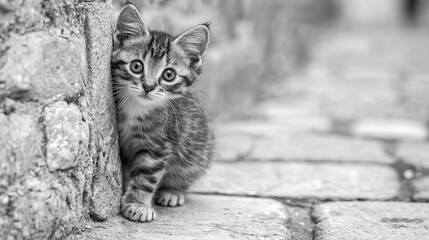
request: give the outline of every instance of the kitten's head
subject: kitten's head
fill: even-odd
[[[136,7],[130,4],[124,6],[119,15],[117,20],[116,31],[114,35],[114,45],[112,57],[112,73],[114,84],[114,92],[119,101],[130,99],[144,105],[162,104],[170,99],[178,98],[186,92],[188,87],[194,82],[201,71],[201,67],[209,42],[209,29],[207,24],[198,25],[186,31],[181,35],[174,37],[164,32],[152,31],[148,29]]]

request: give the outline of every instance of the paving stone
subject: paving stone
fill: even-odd
[[[307,80],[294,84],[303,86],[299,88],[309,88],[299,94],[308,95],[304,98],[312,98],[320,102],[320,108],[326,111],[326,114],[336,119],[347,119],[347,120],[365,117],[383,117],[396,112],[398,107],[397,98],[398,98],[393,81],[396,76],[391,74],[389,75],[378,69],[369,69],[365,65],[364,70],[360,69],[346,69],[351,66],[345,66],[341,63],[329,63],[330,65],[337,64],[343,69],[339,71],[332,69],[332,66],[311,66],[311,68],[316,68],[316,70],[311,70],[307,72]],[[326,68],[325,73],[317,68]],[[356,64],[362,65],[360,62]]]
[[[215,146],[216,150],[215,151],[216,155],[215,159],[223,161],[233,161],[242,159],[247,156],[253,147],[255,141],[254,137],[245,134],[235,133],[216,133],[216,142]]]
[[[428,121],[429,115],[429,72],[424,74],[414,74],[406,78],[406,81],[400,82],[404,85],[401,86],[402,98],[401,107],[408,116],[413,116],[413,119],[419,119],[423,120]]]
[[[412,165],[418,169],[424,168],[429,170],[429,143],[425,142],[404,142],[397,145],[396,156],[403,160],[405,162]]]
[[[306,160],[317,161],[359,162],[393,163],[394,159],[385,152],[380,142],[371,140],[357,139],[342,136],[309,134],[295,134],[285,135],[280,133],[275,136],[264,138],[259,137],[247,159],[258,160],[297,160],[302,161]]]
[[[380,1],[376,4],[372,4],[373,2],[366,0],[360,0],[356,1],[352,0],[350,1],[342,1],[338,2],[338,6],[341,10],[339,12],[342,21],[347,23],[352,26],[382,26],[398,24],[402,23],[403,18],[402,11],[403,6],[400,1],[390,0],[384,0]]]
[[[297,104],[290,99],[280,99],[276,100],[271,100],[266,102],[259,105],[259,109],[258,111],[265,119],[266,124],[278,124],[291,129],[289,130],[295,132],[300,131],[315,131],[324,132],[328,131],[331,127],[331,122],[329,118],[316,106],[307,106],[302,103]]]
[[[206,176],[190,189],[194,192],[203,193],[215,193],[239,195],[265,196],[274,197],[297,198],[336,199],[391,199],[399,196],[399,192],[400,186],[396,172],[391,168],[387,166],[373,165],[359,165],[333,164],[270,162],[245,162],[225,163],[217,162],[212,165]]]
[[[413,200],[418,201],[422,201],[429,202],[429,176],[425,176],[425,177],[420,178],[412,181],[413,191],[413,197],[412,195]]]
[[[316,206],[313,212],[313,216],[317,224],[315,234],[315,240],[347,240],[351,239],[368,240],[378,239],[403,240],[428,239],[429,233],[429,204],[417,203],[385,202],[338,202],[334,203],[324,203]]]
[[[263,135],[269,135],[274,132],[288,132],[292,133],[301,132],[327,132],[331,127],[331,121],[325,117],[319,116],[301,116],[297,115],[299,116],[295,116],[283,119],[279,118],[270,119],[270,118],[258,120],[240,121],[224,123],[218,123],[215,129],[220,129],[220,131],[236,132],[249,134],[258,136]]]
[[[305,133],[292,133],[277,125],[259,124],[254,122],[240,125],[218,125],[216,129],[217,143],[217,155],[216,159],[229,161],[238,159],[267,161],[268,160],[296,160],[354,162],[352,161],[362,162],[393,163],[395,160],[386,153],[381,143],[377,141],[371,140],[359,139],[336,135],[317,134]]]
[[[252,120],[250,121],[240,121],[224,123],[218,123],[216,126],[216,131],[222,133],[228,133],[226,134],[236,133],[244,135],[257,136],[255,137],[265,136],[269,136],[274,134],[278,134],[280,132],[284,133],[293,132],[299,132],[294,126],[290,126],[284,125],[277,123],[269,123],[265,120]]]
[[[279,202],[269,199],[259,199],[235,197],[217,196],[189,195],[187,198],[187,202],[183,207],[173,208],[157,207],[157,219],[149,223],[137,223],[129,221],[120,216],[117,216],[100,223],[94,223],[86,227],[88,229],[78,235],[72,237],[69,239],[87,239],[96,240],[101,239],[112,240],[121,239],[125,240],[144,239],[256,239],[291,239],[291,235],[285,225],[285,221],[289,219],[284,206]]]
[[[425,124],[421,122],[417,121],[401,119],[365,119],[357,122],[352,126],[351,133],[358,136],[383,139],[392,140],[424,140],[428,137],[428,133]]]
[[[429,82],[426,74],[407,75],[403,75],[387,69],[384,70],[380,67],[365,66],[357,69],[346,70],[348,66],[341,66],[344,71],[333,76],[329,82],[314,86],[312,86],[314,93],[309,94],[323,103],[322,106],[327,112],[329,116],[341,119],[357,119],[369,117],[372,118],[386,118],[411,119],[424,121],[428,121],[429,105],[428,98]],[[307,83],[308,86],[313,83]],[[359,62],[355,64],[361,65]]]
[[[302,99],[302,95],[320,102],[321,108],[327,110],[330,116],[342,119],[354,119],[366,117],[387,118],[406,118],[427,121],[429,109],[428,93],[429,83],[427,76],[428,71],[427,64],[429,57],[427,52],[418,50],[423,46],[427,46],[429,34],[418,31],[407,31],[407,33],[393,29],[384,31],[364,30],[354,31],[329,31],[322,35],[318,39],[312,46],[309,57],[310,61],[305,70],[301,79],[289,78],[302,88],[299,93],[287,91],[289,95],[294,94],[295,98]]]

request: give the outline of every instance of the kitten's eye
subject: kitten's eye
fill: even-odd
[[[133,60],[130,65],[130,68],[133,73],[139,74],[143,72],[144,68],[142,61],[138,60]]]
[[[162,75],[163,79],[167,81],[172,81],[176,78],[176,74],[175,70],[171,68],[166,68],[168,69],[165,69]]]

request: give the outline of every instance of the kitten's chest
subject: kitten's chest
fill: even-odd
[[[159,112],[151,112],[153,113],[142,115],[124,115],[122,118],[118,119],[118,126],[119,134],[121,139],[144,138],[148,139],[151,138],[159,138],[163,137],[166,133],[168,121],[167,118],[169,117]]]

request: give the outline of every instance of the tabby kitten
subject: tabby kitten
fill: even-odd
[[[158,205],[174,207],[183,205],[185,200],[184,191],[200,176],[205,172],[212,158],[213,135],[209,128],[205,111],[189,88],[200,74],[202,62],[209,42],[209,25],[198,25],[175,37],[163,32],[148,30],[139,12],[135,6],[128,4],[121,11],[117,20],[112,61],[113,90],[117,105],[117,116],[120,150],[124,175],[124,194],[121,200],[121,211],[124,217],[132,221],[149,222],[156,218],[156,214],[152,206],[153,199]]]

